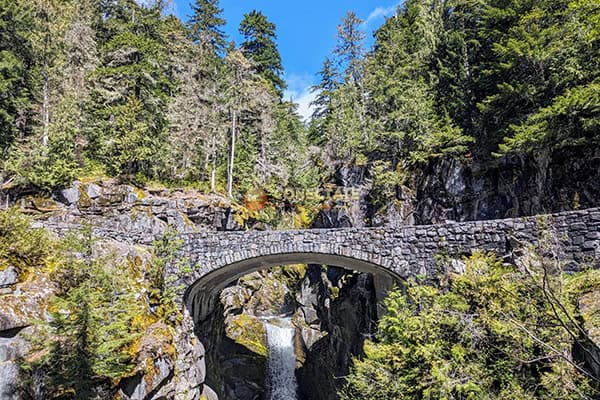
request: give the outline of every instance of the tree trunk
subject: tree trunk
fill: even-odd
[[[43,93],[42,112],[43,132],[42,143],[45,148],[48,145],[49,137],[49,79],[48,62],[49,40],[50,35],[49,28],[48,23],[49,25],[48,16],[46,12],[44,16],[45,17],[46,29],[44,43],[43,68],[42,72],[43,82]]]
[[[228,179],[227,189],[229,197],[232,197],[233,175],[234,164],[235,156],[236,132],[236,114],[235,109],[232,113],[232,124],[231,133],[232,131],[231,141],[230,160],[229,164]]]
[[[214,154],[212,160],[211,180],[211,193],[215,193],[216,191],[216,157]]]

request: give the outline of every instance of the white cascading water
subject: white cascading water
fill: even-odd
[[[267,382],[268,400],[297,400],[297,383],[295,375],[296,358],[294,348],[294,328],[289,319],[273,319],[265,321],[265,325],[267,333],[268,347]]]

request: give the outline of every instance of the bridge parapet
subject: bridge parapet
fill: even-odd
[[[387,227],[369,228],[351,228],[324,230],[225,232],[205,232],[180,235],[185,243],[180,254],[188,259],[192,268],[183,272],[174,267],[167,272],[175,276],[177,286],[188,288],[186,301],[191,307],[195,297],[213,296],[237,278],[251,272],[272,266],[299,263],[335,265],[372,273],[394,279],[405,279],[419,275],[432,277],[438,274],[438,261],[440,257],[459,258],[476,250],[495,252],[500,257],[511,256],[515,247],[522,243],[538,244],[547,232],[559,243],[561,258],[573,268],[582,263],[597,264],[600,259],[600,208],[546,215],[511,219],[452,223],[423,226],[409,226],[397,229]]]

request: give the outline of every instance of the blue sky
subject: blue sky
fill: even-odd
[[[227,20],[226,33],[239,44],[241,40],[237,30],[244,14],[254,9],[260,10],[277,26],[278,44],[282,59],[288,88],[285,98],[292,98],[300,104],[300,113],[306,117],[310,112],[308,105],[312,98],[308,91],[309,87],[317,81],[316,73],[320,70],[323,60],[330,54],[336,43],[336,27],[349,10],[355,11],[359,18],[365,20],[364,28],[370,38],[373,30],[380,26],[384,21],[385,17],[393,14],[400,1],[397,0],[221,0],[220,4],[224,11],[223,16]],[[173,8],[176,15],[185,21],[190,13],[189,0],[174,0]]]

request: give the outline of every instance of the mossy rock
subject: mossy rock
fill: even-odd
[[[245,347],[256,354],[266,357],[268,353],[266,334],[266,330],[262,321],[255,317],[245,314],[241,314],[233,317],[227,327],[227,336],[229,337],[237,343]]]
[[[584,323],[584,327],[592,340],[598,345],[600,345],[600,289],[582,295],[579,300],[579,307]]]
[[[79,193],[80,195],[78,204],[80,207],[87,208],[91,207],[93,204],[92,200],[87,193],[87,185],[83,184],[79,186]]]
[[[31,196],[27,198],[28,201],[33,209],[39,212],[45,213],[58,211],[62,209],[55,201],[50,198],[44,197]]]

